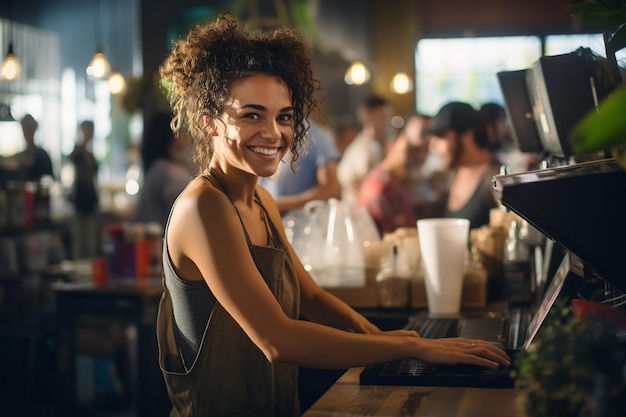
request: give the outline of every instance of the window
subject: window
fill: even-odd
[[[541,56],[541,40],[534,36],[516,37],[451,38],[447,39],[423,39],[418,42],[416,53],[417,82],[416,95],[417,110],[426,114],[435,114],[440,107],[447,102],[453,100],[468,102],[478,107],[482,103],[490,101],[503,102],[496,75],[498,71],[523,69],[528,67]]]
[[[596,55],[600,55],[606,57],[604,41],[602,34],[578,34],[576,35],[550,35],[546,37],[546,55],[556,55],[571,52],[582,46],[585,47],[589,47]],[[626,66],[626,49],[622,49],[616,54],[616,58],[620,66]]]
[[[513,36],[508,37],[453,38],[439,39],[423,39],[419,41],[416,50],[416,109],[422,113],[434,115],[442,105],[451,100],[465,101],[478,108],[482,103],[493,101],[502,104],[503,100],[496,75],[500,71],[526,69],[541,57],[541,39],[536,36]],[[585,34],[581,35],[550,35],[545,38],[545,55],[554,55],[572,52],[581,46],[591,48],[596,54],[605,56],[603,38],[601,34]],[[625,67],[626,59],[626,50],[621,50],[617,55],[618,62]]]

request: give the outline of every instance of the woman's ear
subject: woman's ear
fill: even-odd
[[[207,116],[203,116],[203,123],[205,128],[210,136],[218,136],[219,134],[219,130],[215,121]]]

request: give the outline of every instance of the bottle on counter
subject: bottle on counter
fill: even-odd
[[[382,267],[376,278],[377,294],[378,306],[382,308],[410,308],[411,304],[411,275],[408,261],[402,251],[402,247],[394,244],[390,249],[388,254],[383,261]]]
[[[515,305],[531,303],[533,299],[532,270],[530,247],[528,240],[529,224],[523,220],[513,220],[509,227],[507,236],[504,243],[503,264],[503,279],[505,291],[505,295],[508,301],[511,305]]]
[[[488,273],[484,266],[482,259],[482,255],[475,244],[471,244],[466,264],[464,270],[464,274],[463,281],[464,285],[463,290],[463,305],[470,307],[485,307],[487,300],[487,293]]]

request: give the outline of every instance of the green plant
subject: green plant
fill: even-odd
[[[626,46],[626,1],[622,0],[572,0],[567,7],[567,11],[584,24],[600,28],[605,34],[606,50],[607,56],[612,55]]]
[[[516,385],[526,391],[526,409],[529,416],[538,417],[616,417],[624,415],[626,392],[626,343],[618,338],[614,329],[607,320],[595,314],[589,314],[581,319],[574,317],[564,303],[559,302],[553,308],[538,335],[528,350],[519,357]]]
[[[623,114],[626,107],[626,85],[622,85],[601,102],[598,107],[583,118],[574,128],[570,134],[570,141],[575,154],[584,154],[593,152],[610,150],[615,158],[626,168],[626,119]],[[600,28],[604,36],[607,59],[614,66],[614,70],[619,74],[619,69],[615,57],[616,52],[626,47],[626,0],[572,0],[567,7],[567,11],[584,24]]]

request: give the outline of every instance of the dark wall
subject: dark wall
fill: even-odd
[[[499,0],[481,0],[477,1],[457,0],[425,0],[420,2],[424,25],[424,35],[433,37],[442,36],[465,36],[472,33],[477,36],[498,35],[541,35],[558,32],[569,33],[580,29],[565,10],[571,0],[527,0],[521,1]]]
[[[386,0],[317,0],[316,28],[323,45],[316,59],[318,73],[326,91],[325,107],[328,113],[337,117],[352,116],[357,103],[372,90],[382,95],[389,95],[386,78],[362,87],[348,87],[343,82],[343,74],[352,59],[364,59],[387,73],[397,66],[414,67],[413,49],[418,37],[511,34],[574,33],[582,29],[564,10],[570,0],[526,0],[522,2],[512,2],[508,0],[483,0],[469,2],[465,0],[406,0],[390,2]],[[111,63],[125,74],[154,74],[167,53],[173,35],[180,28],[177,22],[190,20],[189,11],[200,10],[217,12],[243,3],[223,0],[134,0],[11,0],[13,20],[59,33],[62,67],[72,66],[78,74],[84,74],[84,70],[95,50],[98,36]],[[412,105],[410,97],[389,97],[403,107]],[[3,2],[0,12],[1,17],[9,17],[9,2]],[[263,0],[260,4],[271,5],[270,0]],[[97,21],[93,9],[98,8]]]
[[[318,0],[317,4],[315,25],[320,42],[316,52],[315,63],[318,77],[322,82],[324,89],[323,107],[331,122],[335,119],[354,116],[354,110],[363,97],[370,92],[370,86],[356,87],[347,86],[343,81],[343,76],[351,61],[355,59],[371,60],[371,36],[370,25],[371,19],[367,2],[359,0]],[[171,8],[169,0],[144,0],[141,7],[142,20],[143,61],[145,74],[156,73],[171,46],[172,34],[180,32],[186,22],[195,17],[201,20],[204,12],[211,16],[225,10],[233,10],[230,1],[210,1],[184,0],[176,2],[176,9]],[[270,7],[266,7],[263,11],[271,15],[275,11]]]
[[[95,52],[98,42],[113,66],[124,74],[131,74],[141,60],[141,46],[138,38],[140,19],[138,12],[138,4],[140,0],[102,0],[98,1],[72,0],[13,0],[12,13],[14,21],[57,33],[60,40],[60,60],[62,68],[70,67],[75,69],[76,73],[82,75]],[[2,12],[8,19],[9,9],[3,8]]]

